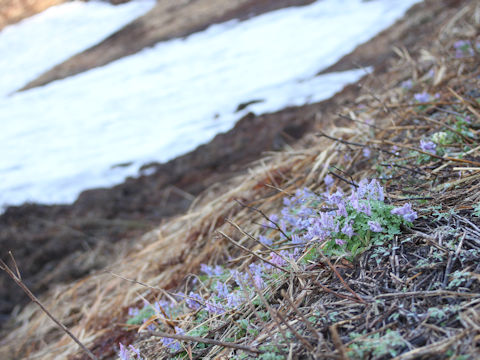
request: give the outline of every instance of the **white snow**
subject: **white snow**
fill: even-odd
[[[20,204],[26,201],[49,203],[71,203],[83,189],[120,183],[127,176],[136,175],[140,166],[148,161],[165,161],[182,154],[211,139],[215,134],[232,128],[236,121],[247,112],[264,113],[278,110],[290,105],[299,105],[327,98],[350,82],[355,81],[366,72],[359,70],[314,77],[318,71],[328,66],[391,24],[418,0],[380,0],[364,2],[360,0],[323,0],[304,7],[288,8],[265,14],[243,22],[233,21],[215,26],[184,39],[168,41],[100,68],[21,93],[0,97],[0,205]],[[17,67],[11,65],[9,78],[1,83],[3,94],[8,93],[22,85],[39,71],[23,74],[24,68],[35,62],[24,58],[28,52],[24,47],[6,47],[0,32],[0,50],[2,54],[2,65],[21,60],[25,62]],[[40,13],[34,20],[41,31],[53,38],[58,30],[56,17],[51,14],[44,19]],[[39,54],[43,70],[56,64],[66,54],[54,55],[56,47],[52,47],[49,54]],[[94,27],[93,23],[106,22],[83,11],[72,17],[85,28]],[[8,30],[10,43],[24,42],[23,26],[31,26],[28,20]],[[236,114],[236,105],[255,99],[263,100]],[[124,162],[133,162],[130,167],[111,167]],[[36,52],[42,52],[42,44],[31,44]]]

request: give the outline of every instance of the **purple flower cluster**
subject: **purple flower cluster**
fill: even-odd
[[[373,221],[368,221],[368,225],[369,225],[371,231],[379,233],[384,231],[382,227],[379,222]]]
[[[272,215],[265,234],[259,235],[259,242],[274,247],[272,239],[278,236],[277,224],[293,246],[288,250],[279,250],[270,252],[269,260],[272,264],[260,263],[250,263],[245,271],[224,269],[220,266],[214,267],[201,263],[201,271],[213,279],[210,294],[203,296],[191,290],[187,296],[183,293],[176,295],[185,300],[187,308],[197,311],[202,310],[212,315],[220,315],[243,304],[249,298],[255,296],[255,289],[265,289],[269,275],[279,271],[274,265],[280,267],[287,267],[291,261],[296,261],[304,251],[304,248],[313,242],[329,241],[326,246],[340,247],[353,253],[355,252],[348,247],[354,237],[361,239],[388,235],[391,231],[390,224],[385,218],[385,213],[400,216],[407,222],[412,222],[417,218],[417,214],[408,203],[401,207],[394,208],[384,203],[385,198],[384,189],[377,180],[361,180],[348,196],[340,189],[330,194],[334,179],[328,176],[323,180],[330,191],[319,195],[307,189],[297,190],[293,197],[285,198],[281,215]],[[174,305],[168,301],[160,300],[150,306],[158,313],[172,314]],[[122,360],[135,360],[130,357],[132,352],[140,359],[140,353],[133,347],[129,350],[120,344],[120,356]],[[181,351],[181,344],[176,340],[169,338],[162,338],[163,345],[174,351]],[[130,309],[128,314],[136,316],[139,314],[139,309]],[[183,333],[183,329],[175,328],[176,333]]]
[[[325,185],[326,185],[328,189],[329,188],[333,185],[334,181],[333,177],[330,175],[326,175],[324,179]]]
[[[414,94],[414,98],[417,102],[421,103],[425,103],[430,101],[431,97],[431,95],[426,92],[424,92],[420,93]]]
[[[264,278],[267,272],[271,270],[273,266],[266,264],[261,264],[253,263],[249,265],[249,272],[243,272],[236,270],[230,270],[230,274],[234,282],[239,286],[240,290],[231,290],[231,285],[218,279],[214,284],[213,290],[209,297],[205,299],[195,292],[191,291],[188,296],[182,295],[181,298],[185,298],[185,302],[188,308],[195,310],[199,310],[204,308],[211,314],[222,314],[229,310],[237,307],[245,301],[244,294],[249,292],[249,289],[255,286],[260,289],[266,286]],[[217,271],[213,271],[211,267],[205,265],[201,267],[205,273],[210,273],[215,276],[219,276],[223,275],[224,271],[221,267],[216,267]]]
[[[142,322],[144,323],[154,314],[158,315],[160,318],[164,318],[164,313],[167,317],[172,318],[175,307],[170,301],[162,300],[157,301],[152,304],[145,300],[144,301],[144,305],[142,309],[132,307],[128,309],[128,315],[132,317],[131,322],[133,319],[133,323],[138,323]],[[152,331],[156,329],[156,324],[157,323],[153,322],[147,326],[147,329]]]
[[[134,345],[129,345],[128,349],[121,343],[119,343],[120,350],[119,351],[118,356],[119,356],[121,360],[144,360],[141,356],[140,351],[133,346]]]
[[[138,308],[134,307],[130,307],[128,310],[128,315],[132,317],[134,317],[138,315],[140,311]]]
[[[371,150],[367,147],[364,147],[362,153],[363,151],[363,156],[366,158],[370,158],[371,154]]]
[[[162,337],[161,340],[164,346],[168,347],[171,351],[178,351],[181,349],[181,345],[179,341],[171,338]],[[178,327],[175,327],[175,333],[180,335],[184,335],[185,333],[186,332],[182,329]]]
[[[317,195],[308,190],[304,190],[293,198],[284,201],[285,206],[282,211],[283,219],[287,223],[288,231],[292,233],[291,238],[292,244],[296,245],[301,244],[307,244],[312,241],[324,241],[340,235],[344,236],[349,239],[356,235],[354,228],[354,223],[352,219],[346,220],[349,215],[347,208],[372,217],[371,201],[384,201],[384,191],[382,186],[375,180],[369,181],[365,179],[358,184],[358,188],[353,190],[350,196],[346,196],[340,189],[331,194],[327,193],[321,195]],[[272,262],[279,266],[285,266],[285,259],[273,253],[271,255]],[[314,212],[312,208],[322,203],[328,204],[329,211]],[[370,227],[378,232],[384,231],[379,223],[376,223]],[[345,240],[336,237],[335,243],[339,245],[345,244]],[[328,185],[327,179],[325,179],[326,185]],[[304,201],[297,201],[301,199]]]
[[[408,90],[412,89],[413,87],[413,81],[410,79],[403,81],[400,85],[403,89]]]
[[[454,43],[454,47],[456,51],[455,54],[456,58],[461,58],[469,56],[473,56],[475,53],[472,44],[469,40],[459,40]]]
[[[404,220],[408,222],[412,222],[418,218],[417,214],[412,208],[410,203],[407,203],[401,207],[394,208],[391,212],[392,214],[401,216],[405,219]]]
[[[201,264],[200,266],[200,270],[209,276],[219,276],[223,274],[223,269],[222,267],[218,265],[214,268],[205,264]]]
[[[260,235],[259,238],[260,243],[261,243],[268,246],[272,246],[273,242],[270,238],[266,237],[267,236]]]
[[[271,259],[270,261],[277,266],[282,267],[287,263],[284,259],[284,258],[273,252],[271,252],[270,255]]]
[[[398,222],[391,222],[385,212],[400,216],[406,222],[411,223],[417,216],[409,203],[397,209],[385,204],[385,198],[384,189],[376,179],[369,181],[365,179],[358,183],[349,195],[344,193],[340,189],[333,193],[316,194],[306,188],[296,192],[295,196],[284,200],[284,205],[279,222],[283,224],[285,231],[298,253],[302,248],[315,241],[321,242],[328,241],[327,248],[333,244],[349,249],[354,243],[349,241],[355,238],[363,239],[370,235],[380,240],[379,234],[389,234],[399,226]],[[289,265],[285,259],[291,257],[296,260],[296,257],[287,251],[285,255],[271,252],[270,259],[275,265],[283,267]],[[326,178],[325,181],[328,189],[329,182]]]
[[[195,310],[201,309],[203,301],[202,297],[198,294],[191,291],[186,299],[186,303],[189,308]]]
[[[437,146],[434,142],[430,141],[421,140],[420,143],[420,147],[423,151],[428,152],[434,154],[436,154],[436,146]]]

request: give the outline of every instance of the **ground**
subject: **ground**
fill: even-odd
[[[313,247],[304,250],[311,262],[292,264],[285,276],[263,277],[269,284],[263,296],[254,287],[255,299],[227,316],[201,318],[203,312],[187,312],[174,318],[157,317],[162,333],[169,332],[168,320],[189,331],[201,319],[209,324],[201,336],[223,342],[225,346],[192,346],[185,340],[185,349],[201,359],[235,355],[227,344],[232,341],[280,358],[398,358],[467,358],[475,355],[478,338],[477,284],[479,219],[475,214],[478,197],[478,134],[479,109],[478,52],[475,48],[479,33],[478,6],[472,1],[433,1],[417,6],[402,21],[370,42],[364,49],[376,49],[375,54],[388,54],[394,44],[396,55],[385,55],[374,74],[349,87],[329,101],[261,116],[248,115],[228,134],[219,135],[212,143],[165,165],[149,164],[157,169],[155,175],[130,180],[112,189],[86,192],[70,207],[46,207],[34,205],[11,209],[0,219],[5,230],[0,241],[23,237],[43,244],[56,236],[77,239],[70,257],[58,263],[58,247],[66,241],[50,242],[49,252],[32,254],[37,248],[22,250],[22,244],[13,250],[27,283],[38,292],[47,290],[41,299],[101,358],[114,358],[120,342],[137,346],[149,359],[170,357],[159,337],[137,334],[138,325],[126,325],[128,307],[141,307],[141,296],[153,302],[168,295],[165,291],[200,291],[188,274],[197,274],[201,262],[242,271],[259,257],[271,262],[276,258],[258,243],[265,214],[280,213],[282,197],[306,186],[317,194],[325,192],[325,174],[335,175],[334,187],[348,191],[348,184],[359,183],[362,178],[379,178],[386,190],[388,205],[400,207],[409,199],[420,216],[412,225],[404,226],[391,242],[375,244],[356,257],[334,256],[328,259]],[[5,339],[0,345],[0,355],[6,359],[31,356],[82,358],[76,347],[32,304],[17,314],[4,329]],[[269,153],[256,163],[248,163],[267,150],[277,150],[288,144],[287,152]],[[246,156],[239,151],[256,139],[259,144]],[[189,208],[187,213],[156,226],[160,220]],[[8,277],[1,279],[12,295],[15,287]],[[438,153],[429,153],[430,139],[435,139]],[[206,300],[214,297],[208,285],[202,292]],[[349,56],[342,63],[369,63]],[[269,135],[267,142],[255,133],[256,128]],[[198,278],[203,282],[218,283],[218,278]],[[275,244],[283,242],[280,236],[270,234]],[[106,267],[110,273],[90,271]],[[349,68],[340,62],[332,68]],[[235,148],[225,148],[225,143],[235,143]],[[138,238],[147,228],[156,229]],[[185,311],[184,300],[176,300]],[[25,263],[36,265],[29,270]]]
[[[109,189],[99,189],[84,191],[73,205],[48,206],[37,204],[27,204],[17,207],[10,207],[0,218],[0,247],[12,251],[22,266],[23,277],[35,293],[41,293],[54,284],[71,281],[107,265],[111,244],[126,238],[138,236],[155,227],[161,220],[186,211],[196,196],[213,184],[224,181],[242,172],[265,151],[277,151],[303,137],[317,121],[316,116],[321,113],[336,114],[338,108],[357,96],[359,89],[354,85],[348,87],[332,99],[320,103],[299,107],[293,107],[274,113],[260,116],[249,114],[239,121],[231,131],[217,136],[208,144],[201,146],[190,153],[163,164],[147,164],[143,167],[157,169],[152,175],[127,179],[124,183]],[[364,66],[379,65],[377,71],[384,71],[388,58],[393,55],[392,45],[408,47],[429,35],[428,20],[435,16],[435,12],[427,12],[423,6],[417,6],[406,18],[340,60],[332,69],[352,69],[359,60]],[[21,290],[4,275],[0,273],[0,287],[6,295],[0,301],[0,316],[6,318],[16,304],[27,301]],[[86,263],[81,260],[92,248],[96,248],[96,256]],[[422,26],[422,36],[414,37],[415,28]],[[384,60],[378,64],[377,56]]]

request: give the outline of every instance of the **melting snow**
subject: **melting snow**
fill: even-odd
[[[216,134],[230,129],[240,117],[251,110],[258,114],[278,110],[290,105],[300,105],[328,98],[348,83],[356,81],[366,70],[358,70],[315,77],[315,73],[331,64],[390,25],[418,0],[381,0],[364,2],[360,0],[322,0],[308,6],[282,9],[242,22],[232,21],[214,26],[186,38],[165,42],[100,68],[21,93],[6,95],[52,66],[93,43],[151,7],[152,1],[132,2],[118,7],[97,3],[71,3],[59,6],[0,32],[2,79],[0,83],[0,177],[0,206],[25,202],[62,203],[72,202],[83,189],[120,183],[127,176],[136,175],[140,166],[148,161],[166,161],[191,150],[208,141]],[[239,112],[235,112],[238,104],[262,99]],[[116,167],[112,165],[131,162],[130,166]],[[99,24],[106,27],[94,33]]]

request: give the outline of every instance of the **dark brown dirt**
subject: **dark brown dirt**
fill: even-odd
[[[250,162],[259,158],[262,152],[281,149],[285,144],[293,143],[314,127],[320,126],[317,114],[336,114],[342,106],[352,101],[358,95],[358,86],[352,85],[330,100],[301,107],[293,107],[275,113],[258,116],[250,114],[241,119],[231,131],[216,136],[209,144],[200,146],[190,153],[163,164],[147,164],[144,168],[155,169],[155,174],[128,179],[122,184],[109,189],[96,189],[83,192],[74,204],[49,206],[32,204],[9,208],[0,218],[0,256],[5,259],[8,251],[12,249],[26,283],[36,295],[55,284],[77,279],[90,272],[107,266],[112,243],[124,238],[134,238],[157,225],[161,220],[185,211],[190,205],[193,198],[212,184],[224,181],[245,170]],[[444,2],[434,2],[416,5],[406,18],[356,51],[361,53],[363,47],[391,54],[384,40],[387,36],[398,44],[407,47],[416,39],[420,41],[423,37],[411,35],[422,33],[425,28],[424,16],[440,16]],[[5,274],[0,273],[0,319],[6,318],[15,305],[27,303],[27,298]],[[79,253],[92,252],[92,261],[88,263],[79,260]],[[345,57],[336,68],[349,61],[356,62],[353,57]],[[380,66],[378,72],[384,71],[384,66]]]
[[[99,67],[126,56],[134,54],[147,47],[151,47],[159,42],[187,36],[191,34],[205,29],[210,25],[234,19],[243,20],[274,10],[287,7],[305,5],[313,2],[315,0],[202,0],[190,1],[169,0],[160,2],[148,13],[132,22],[100,43],[54,67],[27,84],[18,91],[20,91],[47,84],[53,81],[65,78],[94,68]]]

